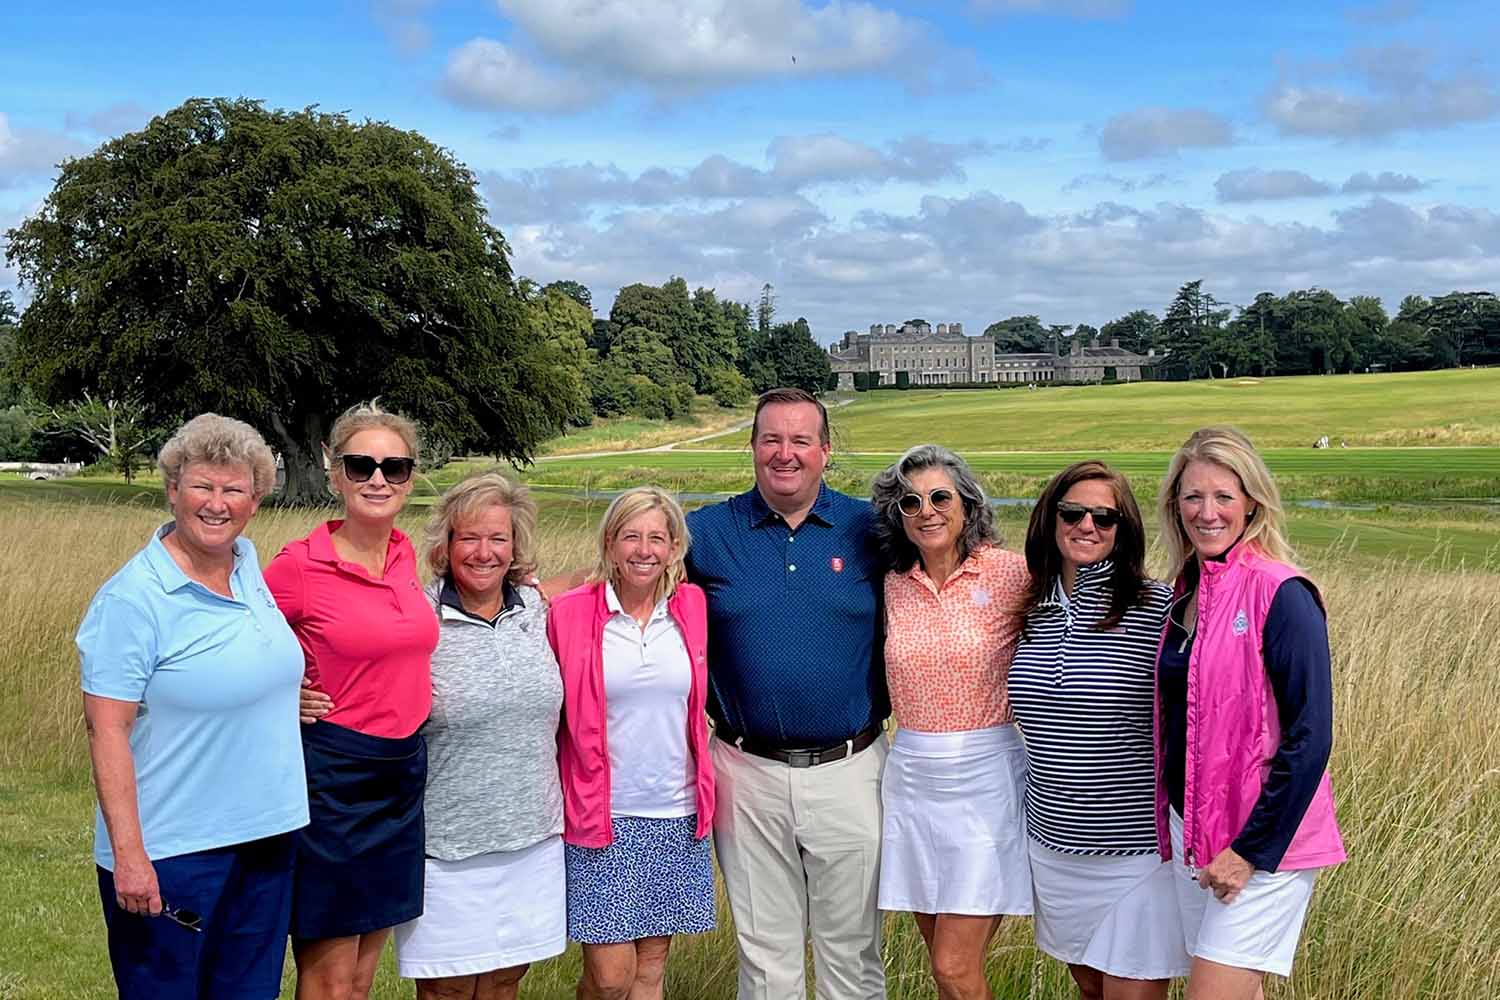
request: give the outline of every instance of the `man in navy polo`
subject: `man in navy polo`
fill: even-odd
[[[818,1000],[869,1000],[885,996],[877,891],[881,829],[880,779],[887,749],[880,725],[889,714],[880,624],[883,565],[874,537],[870,503],[836,492],[821,481],[831,452],[826,410],[814,396],[799,389],[775,389],[760,396],[751,430],[756,486],[744,494],[690,513],[689,575],[708,593],[710,713],[716,727],[712,750],[719,796],[714,821],[716,847],[737,932],[740,1000],[805,999],[805,935],[811,934]]]

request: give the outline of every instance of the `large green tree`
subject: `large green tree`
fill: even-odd
[[[1122,349],[1145,355],[1149,349],[1156,346],[1155,342],[1161,321],[1151,312],[1140,308],[1102,325],[1100,335],[1107,340],[1117,339]]]
[[[148,390],[146,404],[158,413],[188,414],[209,409],[241,417],[261,428],[286,459],[288,499],[309,501],[324,495],[320,450],[332,417],[353,402],[378,396],[456,446],[523,460],[567,419],[571,388],[557,348],[528,318],[513,283],[504,236],[488,223],[472,172],[415,132],[316,111],[269,110],[256,100],[194,99],[87,155],[67,162],[39,212],[9,232],[7,255],[34,296],[19,323],[17,367],[42,400],[62,403],[85,393],[118,399]]]
[[[1050,349],[1049,336],[1039,317],[1032,315],[1011,317],[992,323],[985,330],[983,335],[995,337],[995,349],[997,353],[1035,353]]]

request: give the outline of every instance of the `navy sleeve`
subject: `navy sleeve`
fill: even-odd
[[[1332,742],[1332,689],[1330,656],[1325,615],[1311,589],[1297,578],[1280,584],[1269,610],[1263,633],[1263,658],[1279,715],[1282,737],[1259,798],[1232,848],[1258,870],[1276,871],[1299,826],[1326,769]]]

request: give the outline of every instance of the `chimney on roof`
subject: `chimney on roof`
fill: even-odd
[[[962,335],[962,323],[957,322],[949,324],[949,330],[951,334],[958,335]]]
[[[948,325],[945,323],[939,323],[937,326],[937,335],[946,335],[948,332]]]
[[[1118,350],[1120,346],[1118,337],[1110,337],[1110,347]]]

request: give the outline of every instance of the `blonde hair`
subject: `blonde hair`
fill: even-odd
[[[414,462],[420,463],[418,426],[404,415],[380,408],[377,398],[365,403],[359,403],[345,410],[335,421],[330,431],[328,442],[325,446],[325,457],[328,461],[329,486],[333,489],[333,479],[339,472],[339,463],[333,459],[342,453],[351,438],[361,431],[372,429],[383,429],[391,431],[399,436]]]
[[[1269,559],[1295,566],[1295,555],[1286,537],[1284,508],[1272,475],[1246,435],[1229,425],[1201,428],[1192,433],[1172,458],[1158,496],[1159,537],[1168,557],[1168,580],[1177,579],[1195,553],[1182,524],[1177,502],[1181,479],[1188,464],[1194,461],[1211,462],[1237,475],[1241,490],[1257,505],[1249,515],[1240,543],[1252,546]]]
[[[512,534],[512,562],[505,579],[514,586],[529,582],[536,572],[536,540],[537,506],[527,487],[509,479],[496,470],[487,470],[472,474],[454,485],[441,496],[424,528],[421,559],[434,577],[444,577],[449,571],[449,548],[453,532],[461,523],[491,507],[504,507],[510,511]]]
[[[251,472],[253,494],[257,500],[275,490],[276,463],[274,454],[259,432],[245,422],[213,413],[203,413],[184,423],[163,446],[158,455],[158,466],[164,481],[169,484],[177,483],[185,466],[194,462],[219,466],[243,465]]]
[[[637,516],[652,510],[662,510],[667,522],[668,533],[673,545],[672,557],[657,583],[652,598],[657,601],[672,593],[686,577],[685,556],[691,539],[682,508],[669,494],[655,486],[643,486],[626,490],[613,500],[601,521],[597,538],[597,562],[589,577],[590,582],[616,582],[617,570],[609,556],[609,549],[625,525]]]

